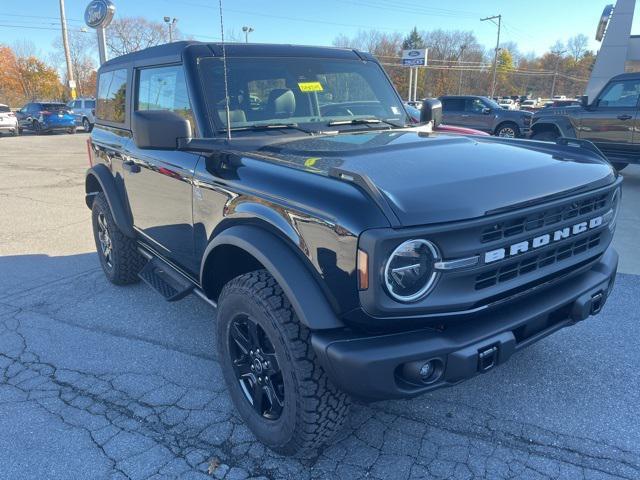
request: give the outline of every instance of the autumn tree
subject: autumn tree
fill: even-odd
[[[107,42],[107,46],[111,56],[118,56],[144,49],[153,46],[169,42],[169,35],[167,26],[162,23],[147,20],[141,17],[122,17],[114,20],[108,28]],[[173,27],[173,40],[181,38],[181,34],[177,28]]]
[[[31,54],[27,56],[18,56],[11,47],[0,45],[0,101],[13,107],[20,106],[26,102],[33,100],[58,100],[63,98],[63,88],[55,68],[48,65],[42,60]]]
[[[35,100],[59,100],[63,98],[64,90],[56,69],[45,64],[45,62],[33,56],[28,57],[21,57],[17,59],[17,68],[24,95],[26,101]]]
[[[11,48],[5,45],[0,45],[0,103],[6,104],[12,106],[19,105],[24,99],[22,86],[20,80],[16,55]]]

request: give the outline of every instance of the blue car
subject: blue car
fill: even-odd
[[[76,133],[75,119],[71,113],[69,113],[68,108],[64,103],[38,102],[33,102],[26,105],[16,113],[19,125],[19,130],[28,129],[38,134],[46,132],[61,131],[65,131],[68,133]]]

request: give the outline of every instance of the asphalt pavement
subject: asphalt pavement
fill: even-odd
[[[549,337],[514,356],[509,362],[464,384],[414,399],[353,406],[349,424],[331,446],[306,458],[285,458],[272,453],[259,444],[235,414],[223,382],[215,350],[215,310],[195,297],[168,304],[146,286],[117,287],[108,283],[99,267],[91,233],[90,214],[84,203],[84,173],[87,166],[85,134],[30,136],[0,139],[0,479],[108,479],[186,478],[394,479],[445,478],[589,479],[640,479],[640,255],[637,250],[639,234],[640,167],[625,169],[624,206],[615,242],[622,256],[616,287],[602,314]]]

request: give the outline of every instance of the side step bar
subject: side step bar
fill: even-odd
[[[172,269],[160,260],[154,257],[150,259],[138,275],[141,279],[161,295],[168,301],[176,301],[181,299],[192,292],[195,288],[194,284]]]

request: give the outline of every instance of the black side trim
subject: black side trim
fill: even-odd
[[[99,183],[101,188],[105,195],[115,222],[118,228],[128,237],[135,238],[135,232],[133,228],[133,221],[127,210],[124,208],[117,191],[114,179],[109,169],[103,164],[98,164],[87,170],[86,177],[85,190],[88,196],[95,194],[89,186],[90,177],[93,177]]]

